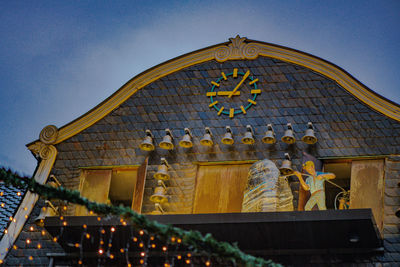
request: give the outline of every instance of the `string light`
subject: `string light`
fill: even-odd
[[[64,220],[64,217],[62,216],[60,216],[60,220]]]
[[[164,263],[164,267],[169,267],[172,266],[168,263]]]
[[[21,192],[17,192],[17,196],[21,196]]]
[[[33,260],[33,256],[29,256],[28,258],[31,262]]]
[[[171,242],[175,243],[174,242],[176,241],[176,238],[175,237],[171,237]]]
[[[140,235],[144,235],[144,231],[142,230],[140,230],[139,233]]]
[[[89,211],[89,214],[92,215],[94,214],[93,211]]]
[[[142,251],[140,254],[141,257],[143,257],[147,254],[146,253]]]
[[[151,244],[151,246],[153,249],[156,248],[156,244]]]
[[[80,265],[84,264],[83,263],[82,260],[79,260],[78,263]]]
[[[206,261],[205,264],[207,266],[211,266],[211,262],[210,261]]]
[[[138,240],[138,238],[136,237],[134,237],[132,238],[134,242],[137,242]]]
[[[140,249],[141,248],[145,245],[141,242],[139,244]]]
[[[115,228],[113,227],[112,226],[110,230],[112,231],[110,232],[115,232]]]
[[[97,220],[100,221],[101,221],[101,217],[97,217]]]
[[[104,251],[101,247],[98,251],[98,252],[101,256],[104,252]]]
[[[8,229],[5,229],[4,232],[6,235],[8,233]]]
[[[87,229],[87,225],[85,224],[83,224],[83,228],[86,229]]]
[[[140,259],[140,264],[144,264],[144,260],[142,259]]]
[[[182,256],[178,254],[177,257],[178,260],[181,260],[182,258]]]
[[[31,243],[31,240],[30,239],[26,239],[26,243],[29,244]]]
[[[155,239],[154,236],[150,236],[150,240],[154,241],[153,240]]]
[[[63,223],[63,226],[67,226],[67,222],[65,220]]]
[[[5,207],[5,203],[1,203],[1,207]]]
[[[124,253],[125,250],[122,248],[120,250],[121,253]]]
[[[13,249],[16,250],[19,248],[15,245],[13,245]]]
[[[79,243],[75,243],[75,247],[78,248],[80,247],[80,244]]]
[[[3,196],[4,192],[2,190],[0,193],[0,196]]]
[[[111,249],[112,245],[111,242],[110,244],[109,242],[108,247],[110,247]]]
[[[57,242],[58,239],[56,238],[58,237],[54,237],[53,240],[55,242]]]
[[[100,245],[104,245],[104,241],[102,240],[100,240]]]
[[[42,237],[43,236],[46,234],[45,230],[42,230],[41,233]]]
[[[106,233],[104,229],[101,229],[101,234],[105,234]]]
[[[193,255],[191,253],[187,253],[187,257],[191,258],[190,257]]]
[[[67,206],[63,206],[63,210],[66,211],[67,210]]]
[[[181,243],[182,241],[179,237],[177,240],[177,243]]]
[[[37,246],[38,249],[41,249],[42,247],[40,243],[38,243]]]
[[[11,217],[10,215],[9,220],[12,221],[13,219],[12,215]]]
[[[165,246],[163,246],[162,249],[165,253],[167,251],[167,247]]]
[[[90,238],[90,234],[89,233],[85,233],[87,234],[85,235],[88,240]]]
[[[114,255],[112,254],[111,253],[109,257],[111,258],[109,259],[114,259]]]
[[[186,259],[185,263],[186,261],[186,264],[190,264],[191,262],[191,260],[190,259]]]

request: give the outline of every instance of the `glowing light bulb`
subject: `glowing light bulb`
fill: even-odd
[[[80,247],[80,244],[79,243],[75,243],[75,247],[78,248]]]
[[[142,259],[140,259],[140,264],[144,264],[144,260]]]
[[[162,249],[165,253],[167,251],[167,247],[165,246],[163,246]]]
[[[147,254],[145,252],[141,252],[140,255],[142,257],[143,257]]]
[[[21,192],[17,192],[17,196],[21,196]]]
[[[191,260],[190,259],[186,259],[185,263],[186,261],[186,264],[190,264],[191,262]]]
[[[43,248],[42,247],[42,246],[39,242],[37,245],[38,250],[39,249]]]
[[[120,250],[121,253],[124,253],[125,251],[122,247]]]
[[[176,238],[175,237],[171,237],[171,242],[175,242],[176,240]]]
[[[46,234],[45,230],[42,230],[41,233],[42,237],[43,236]]]
[[[30,256],[27,258],[31,261],[34,259],[32,258],[34,257]]]
[[[82,260],[79,260],[78,263],[80,265],[84,264],[83,263]]]
[[[139,233],[140,235],[144,235],[144,231],[142,230],[140,230]]]
[[[67,222],[65,220],[63,223],[63,226],[67,226]]]
[[[156,245],[155,244],[151,244],[152,249],[153,248],[156,248]]]
[[[26,243],[29,244],[31,243],[31,240],[30,239],[26,239]]]
[[[191,253],[187,253],[187,257],[191,258],[190,257],[193,255]]]
[[[181,255],[177,255],[177,259],[180,260],[182,259],[182,256]]]
[[[83,224],[83,228],[86,229],[87,229],[87,225],[85,224]]]
[[[134,237],[132,238],[134,242],[137,242],[138,240],[138,238],[136,237]]]
[[[115,232],[115,227],[111,227],[110,231],[111,229],[111,232]]]
[[[90,234],[88,233],[86,233],[86,238],[89,239],[90,238]]]
[[[111,258],[109,259],[114,259],[114,255],[112,254],[111,253],[109,257]]]
[[[143,242],[139,243],[139,247],[141,247],[141,248],[145,245],[142,243]]]
[[[211,262],[210,261],[206,261],[205,264],[207,266],[211,266]]]
[[[101,256],[104,252],[104,251],[101,247],[98,251],[98,252]]]

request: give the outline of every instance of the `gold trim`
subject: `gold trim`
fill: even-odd
[[[8,227],[8,233],[3,235],[0,241],[0,260],[4,260],[8,252],[18,237],[23,227],[34,207],[36,202],[39,198],[37,194],[27,191],[14,217],[15,221],[11,222]],[[45,147],[47,152],[46,153],[46,157],[41,161],[39,166],[33,178],[40,184],[45,184],[48,177],[55,161],[57,153],[57,149],[51,145],[47,145],[43,144],[42,149]]]
[[[108,169],[113,170],[130,169],[136,169],[140,167],[140,165],[109,165],[105,166],[93,166],[79,167],[79,169],[89,170],[93,170]]]
[[[257,41],[252,41],[238,36],[235,38],[230,38],[230,42],[210,47],[184,55],[161,64],[150,69],[140,74],[133,78],[107,99],[87,113],[75,120],[59,129],[57,139],[53,144],[57,144],[73,136],[97,122],[116,108],[143,87],[165,76],[191,66],[213,60],[223,62],[227,60],[244,59],[254,59],[260,56],[264,56],[277,59],[299,65],[313,70],[327,77],[331,78],[351,94],[373,109],[395,120],[400,121],[400,106],[380,96],[362,84],[345,71],[331,63],[319,58],[303,52],[280,46]]]

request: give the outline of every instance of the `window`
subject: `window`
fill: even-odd
[[[211,165],[200,165],[198,169],[197,176],[195,196],[193,208],[193,213],[218,213],[241,212],[243,195],[247,182],[248,173],[249,169],[252,164],[215,164]]]
[[[377,160],[357,160],[335,161],[328,161],[324,163],[324,171],[334,173],[337,177],[331,181],[347,190],[350,190],[350,209],[371,208],[378,228],[382,230],[383,224],[383,216],[384,164],[384,160],[379,159]],[[328,209],[334,208],[335,196],[342,190],[326,181],[325,185],[326,197],[326,204]]]
[[[92,201],[116,205],[121,205],[129,207],[138,212],[141,211],[146,173],[147,165],[147,160],[139,167],[130,167],[106,169],[86,169],[82,170],[80,180],[80,188],[81,196],[85,197]],[[89,214],[85,207],[78,206],[74,215],[81,216],[89,215]]]

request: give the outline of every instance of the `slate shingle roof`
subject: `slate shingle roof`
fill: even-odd
[[[194,138],[194,148],[186,149],[178,147],[171,152],[158,149],[151,153],[145,190],[143,212],[150,212],[153,206],[148,200],[156,182],[152,177],[161,157],[166,157],[179,179],[173,179],[181,185],[169,184],[172,192],[179,192],[183,188],[186,198],[174,195],[170,210],[183,210],[189,213],[193,198],[195,172],[191,163],[197,161],[217,161],[261,159],[270,158],[279,164],[285,152],[289,152],[292,156],[294,164],[299,164],[302,150],[321,158],[370,156],[379,155],[400,154],[400,123],[371,109],[351,95],[332,80],[304,67],[265,57],[259,57],[254,60],[240,60],[221,63],[211,61],[186,68],[155,81],[140,90],[112,112],[87,129],[57,145],[58,154],[52,172],[67,187],[75,189],[79,188],[80,167],[99,166],[137,165],[142,163],[149,154],[140,150],[139,145],[143,138],[145,129],[151,129],[158,144],[163,137],[165,128],[170,128],[174,134],[176,146],[183,133],[185,126],[191,129]],[[246,115],[241,115],[231,119],[226,116],[218,116],[216,111],[209,108],[210,99],[205,96],[210,87],[210,82],[216,80],[222,71],[229,73],[236,66],[241,71],[249,70],[258,80],[262,93],[257,98],[257,105],[251,108]],[[308,121],[313,122],[319,142],[314,146],[308,146],[298,140],[295,145],[289,146],[280,142],[272,146],[261,143],[261,139],[267,129],[267,124],[272,122],[278,139],[284,134],[286,123],[292,123],[297,140],[301,139]],[[392,213],[385,221],[392,236],[386,242],[387,246],[397,246],[399,237],[398,224],[387,220],[393,220]],[[255,132],[256,144],[252,146],[241,144],[240,140],[247,124],[252,125]],[[199,141],[203,135],[205,126],[210,127],[214,135],[215,147],[206,148],[199,145]],[[235,145],[231,147],[225,146],[220,141],[227,125],[231,126],[235,139]],[[70,216],[75,211],[71,207]],[[393,259],[399,255],[393,253]],[[231,101],[239,101],[238,97]]]
[[[10,222],[10,217],[14,217],[15,214],[22,200],[24,192],[17,188],[10,186],[6,186],[4,182],[0,182],[0,239],[4,235],[4,231],[8,226]],[[20,192],[20,195],[17,193]],[[3,206],[4,203],[4,208]]]

